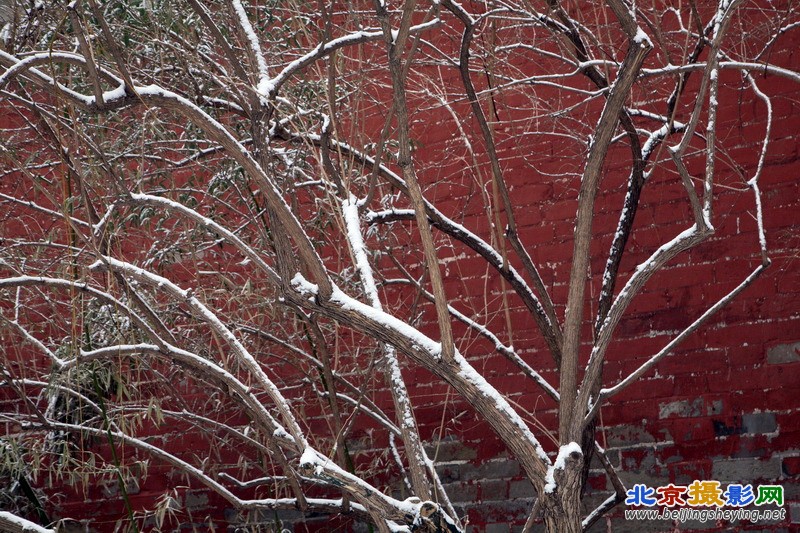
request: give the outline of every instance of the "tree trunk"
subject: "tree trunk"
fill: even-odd
[[[546,529],[549,533],[580,533],[582,528],[581,523],[581,496],[583,461],[581,454],[573,453],[565,458],[563,468],[554,467],[553,476],[555,483],[555,489],[551,492],[546,491],[542,494],[543,516]]]

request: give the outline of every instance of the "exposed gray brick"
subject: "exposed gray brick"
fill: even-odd
[[[636,425],[625,425],[621,426],[615,426],[603,429],[606,441],[607,448],[614,448],[640,444],[645,443],[655,442],[655,437],[641,427]]]
[[[453,483],[444,485],[445,491],[453,502],[473,502],[477,499],[478,491],[478,486],[475,484],[469,484],[460,482],[458,483]]]
[[[621,449],[610,449],[606,448],[606,455],[611,464],[615,467],[619,467],[621,460]],[[591,468],[595,470],[600,470],[604,471],[602,464],[597,453],[591,455],[592,457]]]
[[[491,523],[486,525],[485,532],[488,533],[510,533],[510,527],[508,524],[500,523]]]
[[[793,502],[789,504],[789,508],[790,522],[793,524],[800,524],[800,503],[795,503]]]
[[[512,481],[509,486],[509,499],[533,498],[536,494],[533,485],[527,480],[518,480],[516,481]]]
[[[768,363],[777,364],[800,361],[800,342],[776,345],[767,350],[767,359]]]
[[[701,416],[703,412],[704,403],[702,398],[697,398],[691,401],[687,400],[681,400],[664,403],[659,403],[659,418],[662,419],[668,418],[672,416],[683,417],[694,417]]]
[[[291,510],[287,509],[278,511],[264,509],[260,510],[240,513],[232,510],[226,510],[225,514],[226,520],[229,524],[233,524],[240,527],[242,532],[254,530],[259,531],[266,529],[268,531],[278,528],[287,528],[291,530],[291,524],[301,522],[312,522],[316,518],[307,516],[298,510]]]
[[[464,522],[468,517],[468,510],[464,504],[460,504],[453,502],[451,502],[456,515]],[[469,532],[469,527],[468,530]]]
[[[757,434],[771,433],[777,431],[777,421],[774,413],[770,412],[764,412],[760,413],[756,413],[746,414],[742,416],[742,425],[744,433]]]
[[[184,506],[188,509],[198,509],[203,508],[207,506],[209,502],[208,496],[205,492],[197,491],[191,491],[185,493],[184,500]]]
[[[435,468],[440,478],[443,483],[450,483],[461,479],[462,468],[471,469],[473,465],[462,463],[446,463],[444,464],[436,464]]]
[[[780,482],[784,487],[784,493],[785,501],[789,501],[800,502],[800,483],[794,479],[790,481],[786,481]],[[786,476],[783,477],[786,479]]]
[[[105,480],[100,483],[104,496],[111,498],[116,498],[121,497],[120,483],[118,479],[114,478],[114,479]],[[130,478],[125,481],[125,489],[128,495],[134,495],[139,493],[140,489],[138,481],[134,478]]]
[[[718,415],[722,413],[724,406],[724,402],[721,400],[714,400],[710,404],[706,406],[706,414],[709,416]]]
[[[504,501],[508,499],[508,481],[500,479],[484,480],[480,482],[481,492],[481,499],[484,501],[503,500]]]
[[[429,456],[433,458],[438,462],[461,461],[467,461],[474,460],[477,456],[477,452],[475,449],[465,445],[459,441],[443,441],[433,444],[428,444],[424,447]]]
[[[659,470],[652,472],[645,470],[641,470],[625,472],[618,472],[623,482],[626,486],[633,486],[634,484],[641,483],[650,486],[658,486],[664,484],[664,481],[668,478],[668,474],[659,469]]]
[[[482,463],[474,469],[468,470],[462,467],[462,479],[466,480],[485,479],[507,479],[517,477],[520,473],[520,465],[516,460],[508,459],[502,459],[489,461]]]
[[[713,460],[712,469],[712,479],[724,482],[746,482],[759,479],[765,479],[770,480],[779,478],[781,474],[781,463],[780,458],[775,457],[767,460],[762,460],[755,458],[741,458],[737,459],[719,458]]]
[[[660,485],[664,480],[668,478],[668,473],[665,468],[657,464],[654,449],[647,449],[642,457],[641,450],[630,451],[621,453],[621,468],[617,471],[625,484],[631,486],[637,483],[642,483],[647,485],[656,486]]]

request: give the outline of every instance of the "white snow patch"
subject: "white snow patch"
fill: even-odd
[[[405,525],[399,525],[395,522],[388,519],[386,523],[391,533],[411,533],[409,527]]]
[[[374,308],[380,310],[381,305],[371,266],[368,259],[365,245],[360,227],[358,208],[358,203],[355,196],[350,195],[349,199],[342,202],[342,212],[346,227],[347,237],[351,246],[361,281],[368,300]]]
[[[257,86],[257,90],[260,95],[264,97],[268,97],[274,94],[275,88],[275,81],[266,77],[260,80]]]
[[[574,453],[583,454],[580,445],[575,442],[571,442],[560,447],[557,457],[552,466],[548,467],[547,473],[545,479],[546,483],[544,488],[545,492],[550,493],[554,492],[556,488],[555,471],[558,470],[564,470],[567,457]]]
[[[16,526],[26,533],[54,533],[54,529],[45,528],[23,518],[17,516],[9,512],[4,511],[0,511],[0,516],[3,520]]]
[[[640,26],[639,28],[638,26],[636,35],[634,37],[633,41],[641,46],[653,47],[652,42],[647,34],[643,30]]]
[[[354,311],[395,331],[407,338],[414,345],[425,350],[432,356],[436,358],[441,357],[441,343],[436,342],[405,322],[387,313],[367,305],[345,294],[338,287],[334,287],[330,300],[340,305],[342,309]],[[293,286],[304,287],[302,282],[309,283],[298,273],[292,280]]]
[[[305,279],[299,272],[291,279],[291,285],[301,294],[308,297],[313,299],[318,293],[319,288],[317,284],[314,284]]]
[[[306,447],[304,451],[300,458],[299,464],[304,467],[307,465],[314,465],[314,470],[316,475],[320,475],[323,471],[322,467],[319,463],[319,455],[316,451],[309,447]]]
[[[267,65],[262,52],[259,40],[250,22],[242,3],[238,0],[232,0],[231,4],[235,11],[239,20],[242,29],[245,33],[257,62],[260,76],[262,80],[268,77]]]

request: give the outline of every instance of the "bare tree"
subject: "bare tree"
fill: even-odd
[[[415,415],[415,391],[405,383],[412,371],[425,368],[490,427],[518,461],[538,493],[526,530],[541,518],[550,532],[584,531],[625,498],[625,488],[594,436],[598,409],[643,375],[755,280],[769,264],[758,183],[772,136],[772,106],[764,80],[800,78],[769,60],[799,21],[792,2],[692,2],[664,11],[660,4],[609,0],[603,6],[522,0],[344,3],[280,1],[72,1],[26,4],[4,20],[0,84],[3,114],[1,199],[3,388],[19,398],[19,411],[1,414],[11,433],[2,439],[4,466],[16,479],[34,479],[44,469],[77,483],[106,475],[124,490],[154,464],[168,465],[241,511],[296,509],[305,512],[350,513],[384,531],[465,531],[425,448]],[[635,297],[668,262],[713,236],[719,175],[747,194],[760,237],[751,247],[761,261],[750,274],[626,376],[603,376],[604,364],[618,326]],[[671,238],[636,260],[626,255],[644,189],[677,185],[684,191]],[[716,113],[725,100],[757,102],[764,115],[755,168],[730,178],[736,160],[722,139]],[[504,358],[516,369],[520,391],[536,385],[558,408],[558,427],[535,428],[522,405],[512,403],[477,369],[487,358]],[[567,276],[542,271],[535,213],[559,202],[575,210]],[[581,498],[591,456],[597,455],[615,490],[599,508],[581,517]],[[464,296],[451,283],[460,264],[481,262],[492,287]],[[158,435],[175,428],[198,435],[198,451],[190,457]],[[355,455],[351,442],[365,426],[387,453]],[[618,219],[615,233],[601,235],[592,220],[602,210]],[[559,382],[544,377],[533,352],[549,353]],[[526,344],[514,335],[530,318],[541,340]],[[168,493],[151,512],[160,526],[171,510]],[[406,479],[401,498],[386,493],[392,478]],[[130,528],[143,516],[128,504]],[[552,192],[530,197],[538,185]],[[596,248],[607,249],[598,266]]]

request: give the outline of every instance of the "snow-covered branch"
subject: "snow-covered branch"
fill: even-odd
[[[537,6],[527,0],[336,3],[182,0],[178,2],[103,2],[39,3],[12,16],[0,31],[0,377],[12,400],[0,417],[9,430],[0,439],[2,460],[32,479],[69,479],[88,486],[114,476],[121,489],[144,474],[133,466],[144,456],[166,476],[164,496],[149,503],[145,495],[122,502],[121,528],[155,516],[161,528],[181,527],[188,514],[172,504],[187,487],[208,491],[239,513],[227,527],[269,514],[287,522],[317,513],[338,514],[344,529],[361,520],[382,533],[464,532],[484,504],[450,500],[461,481],[443,476],[448,461],[466,469],[493,458],[453,459],[448,446],[469,446],[516,461],[537,494],[514,527],[573,533],[591,528],[626,497],[621,475],[597,442],[602,409],[661,363],[765,273],[772,249],[790,250],[783,213],[771,219],[770,209],[790,188],[771,190],[791,153],[791,87],[800,80],[789,59],[800,13],[764,0],[744,12],[741,0],[706,0],[674,7],[618,0],[575,7],[560,0]],[[594,464],[610,489],[587,515],[581,499]],[[708,267],[710,286],[672,286],[670,276]],[[640,362],[643,340],[664,337]],[[673,311],[675,325],[664,331],[653,324]],[[0,527],[23,527],[21,522],[0,514]],[[53,508],[48,490],[41,489],[42,507]]]

